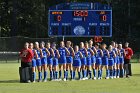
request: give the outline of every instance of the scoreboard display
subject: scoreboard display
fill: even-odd
[[[62,37],[62,36],[69,37],[91,37],[95,36],[110,37],[112,36],[112,11],[111,7],[107,5],[103,5],[98,3],[92,4],[94,3],[67,3],[63,4],[60,4],[50,8],[49,11],[48,22],[48,34],[49,36],[53,36]]]

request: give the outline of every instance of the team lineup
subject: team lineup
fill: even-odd
[[[90,42],[80,42],[79,47],[78,45],[72,46],[72,42],[71,41],[67,41],[66,43],[66,47],[64,41],[62,41],[60,42],[60,46],[58,49],[56,43],[52,43],[48,42],[45,44],[45,42],[41,42],[40,45],[38,42],[32,43],[26,43],[25,45],[29,47],[32,51],[34,55],[33,59],[32,60],[32,73],[33,82],[37,81],[36,80],[36,67],[38,71],[38,82],[42,82],[40,81],[46,82],[48,78],[48,74],[47,73],[49,69],[50,73],[50,80],[53,81],[61,81],[62,79],[62,71],[64,71],[63,76],[63,81],[65,81],[69,80],[69,73],[70,75],[70,80],[76,80],[76,71],[78,74],[78,80],[91,80],[102,79],[103,66],[104,68],[105,66],[106,74],[105,79],[122,78],[124,77],[124,58],[126,54],[124,48],[123,50],[122,44],[116,44],[113,40],[107,49],[107,45],[104,43],[101,44],[97,43],[93,46],[93,41],[91,40],[88,41]],[[44,75],[42,74],[43,72],[44,74]]]

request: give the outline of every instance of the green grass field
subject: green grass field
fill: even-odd
[[[65,82],[63,81],[57,82],[51,81],[51,82],[49,81],[45,83],[44,82],[38,83],[39,82],[33,83],[19,83],[19,79],[18,68],[20,65],[20,63],[1,63],[0,66],[0,93],[140,93],[140,64],[138,63],[134,63],[132,64],[133,76],[129,78],[118,79],[108,80],[103,79],[101,80],[95,80],[77,81],[69,81]]]

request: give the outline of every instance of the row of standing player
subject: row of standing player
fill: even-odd
[[[63,41],[60,42],[60,46],[57,50],[56,45],[54,42],[51,46],[50,42],[46,43],[46,48],[44,42],[42,42],[41,41],[40,46],[38,42],[35,42],[35,44],[31,43],[30,44],[29,48],[32,49],[33,53],[34,53],[34,57],[32,60],[32,66],[33,78],[33,82],[35,82],[36,78],[36,66],[38,70],[38,81],[41,82],[42,80],[42,72],[44,72],[44,77],[43,81],[46,82],[47,80],[47,70],[49,67],[50,75],[50,80],[57,80],[62,80],[62,70],[61,72],[62,68],[64,72],[64,81],[68,80],[68,71],[70,71],[71,80],[75,80],[75,73],[77,69],[78,75],[78,79],[81,80],[92,79],[92,69],[93,71],[93,75],[94,75],[93,79],[96,80],[97,76],[96,75],[97,70],[98,72],[98,79],[102,79],[102,70],[104,66],[106,70],[106,79],[109,79],[109,76],[111,79],[115,78],[119,78],[120,76],[120,72],[122,73],[121,77],[122,76],[124,75],[124,71],[123,67],[124,61],[125,52],[123,48],[122,49],[122,44],[117,45],[113,41],[107,50],[106,46],[107,48],[106,44],[102,44],[101,46],[97,43],[94,48],[93,43],[93,42],[91,39],[90,41],[85,43],[81,42],[80,45],[80,49],[78,45],[76,45],[73,50],[73,48],[70,41],[67,41],[66,46],[65,48],[65,45]],[[59,79],[58,78],[58,66],[59,68]],[[82,76],[81,74],[82,71]]]

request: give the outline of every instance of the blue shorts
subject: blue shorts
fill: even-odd
[[[114,63],[117,63],[117,57],[114,58]]]
[[[48,65],[53,65],[53,58],[52,57],[48,57],[47,60]]]
[[[96,65],[102,65],[102,59],[100,58],[96,58]]]
[[[108,65],[108,58],[107,57],[103,57],[102,60],[102,65]]]
[[[117,64],[120,64],[119,56],[117,56]]]
[[[90,66],[91,66],[91,57],[87,57],[87,64],[85,65]]]
[[[36,59],[36,64],[37,66],[41,66],[42,64],[41,63],[41,59]]]
[[[32,67],[36,67],[36,60],[34,59],[32,59]]]
[[[73,57],[69,56],[70,57],[66,57],[67,63],[68,64],[72,64],[73,62]]]
[[[66,57],[60,57],[58,61],[60,65],[61,64],[66,64],[66,60],[67,62]]]
[[[76,67],[81,67],[81,60],[74,60],[73,62],[73,66]]]
[[[58,66],[58,58],[54,58],[53,61],[53,66]]]
[[[122,57],[119,58],[120,64],[123,64],[124,62],[124,58]]]
[[[91,64],[97,63],[96,62],[96,58],[97,57],[93,56],[91,58]]]
[[[47,58],[45,57],[44,56],[41,60],[42,65],[48,64],[47,63]]]
[[[109,59],[108,62],[109,62],[109,66],[114,66],[114,59]]]
[[[87,62],[86,57],[85,57],[81,59],[81,64],[83,65],[87,65]]]

